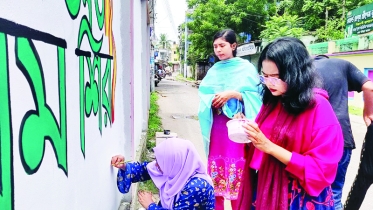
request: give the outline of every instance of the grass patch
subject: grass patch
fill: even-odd
[[[183,81],[185,80],[182,74],[178,74],[175,78],[176,80]]]
[[[158,95],[156,92],[152,92],[150,98],[150,108],[149,113],[148,128],[146,146],[146,151],[142,154],[141,159],[141,161],[153,161],[147,155],[148,151],[149,151],[156,146],[155,136],[156,132],[158,132],[162,131],[162,128],[161,119],[158,114],[159,110],[159,107],[157,103],[158,99]],[[158,188],[155,186],[152,180],[149,180],[145,182],[141,182],[139,185],[139,189],[152,192],[154,194],[158,194],[159,192]]]
[[[158,93],[154,92],[152,92],[150,98],[150,107],[148,124],[147,141],[147,149],[153,149],[151,148],[155,147],[155,141],[151,141],[154,140],[155,140],[155,136],[156,132],[161,132],[162,130],[161,118],[160,118],[158,114],[159,110],[159,107],[157,103],[158,99]]]
[[[356,107],[352,106],[348,106],[349,114],[360,116],[364,115],[363,114],[363,108]]]
[[[175,78],[176,80],[181,81],[195,81],[194,78],[190,77],[186,78],[184,78],[182,74],[178,74]]]
[[[195,81],[195,79],[191,77],[189,77],[185,80],[191,81]]]

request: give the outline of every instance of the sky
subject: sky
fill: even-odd
[[[185,13],[187,9],[187,7],[186,0],[156,0],[155,7],[156,17],[155,24],[155,28],[154,26],[156,36],[159,38],[160,34],[163,33],[167,35],[168,39],[174,41],[178,41],[177,27],[185,21]],[[168,14],[165,4],[168,2],[170,10],[170,14]],[[174,24],[176,28],[173,30],[172,22],[171,22],[170,18],[173,18]]]

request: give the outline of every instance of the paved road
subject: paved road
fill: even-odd
[[[207,160],[203,148],[201,134],[197,116],[199,99],[198,96],[198,89],[192,86],[192,83],[181,82],[177,81],[169,80],[166,78],[161,81],[156,89],[160,96],[158,102],[160,109],[159,113],[162,119],[163,128],[172,130],[170,132],[176,132],[180,138],[184,138],[192,141],[196,147],[203,160],[206,164]],[[343,202],[347,196],[356,174],[358,168],[360,155],[361,147],[366,130],[366,127],[361,117],[357,116],[351,116],[352,128],[357,147],[353,152],[350,165],[347,172],[345,188],[343,195]],[[373,210],[373,187],[371,187],[367,193],[365,201],[360,209],[365,210]],[[225,208],[230,210],[230,207]]]
[[[198,94],[198,90],[189,83],[173,81],[162,79],[156,88],[156,90],[159,94],[159,98],[158,103],[160,107],[159,115],[162,119],[162,125],[164,129],[168,129],[172,132],[176,132],[179,138],[187,139],[192,141],[196,147],[203,160],[206,164],[207,160],[203,147],[201,133],[197,116],[199,99]]]

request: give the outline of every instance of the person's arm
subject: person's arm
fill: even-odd
[[[221,108],[229,99],[234,98],[240,101],[242,101],[242,96],[240,92],[233,90],[227,90],[229,91],[224,91],[220,93],[216,94],[212,101],[212,106],[215,108]]]
[[[192,178],[186,185],[182,190],[179,197],[174,204],[172,210],[195,210],[198,205],[201,209],[212,210],[214,209],[215,201],[215,197],[214,192],[212,186],[208,184],[206,180],[199,178]],[[149,206],[148,210],[166,210],[166,209],[156,205],[157,204],[153,203]]]
[[[346,70],[347,70],[347,74],[348,86],[349,91],[355,91],[359,92],[363,91],[364,102],[364,106],[363,117],[364,121],[367,126],[370,125],[370,124],[373,119],[373,83],[362,72],[355,66],[352,63],[348,62]]]
[[[232,91],[231,99],[232,98],[234,98],[240,100],[238,101],[242,101],[242,94],[240,92],[236,91]]]
[[[342,157],[344,144],[343,134],[340,126],[331,106],[328,101],[324,100],[316,108],[315,113],[312,120],[312,132],[304,135],[311,135],[311,141],[307,145],[303,145],[304,149],[298,152],[292,152],[292,156],[290,161],[285,169],[294,176],[309,195],[313,196],[317,196],[325,187],[330,186],[333,182],[337,173],[338,163]]]
[[[296,152],[292,152],[292,157],[285,169],[294,176],[309,195],[316,196],[326,187],[332,184],[335,178],[339,161],[342,156],[343,150],[343,135],[339,125],[334,125],[318,129],[319,130],[313,132],[312,137],[313,139],[311,144],[305,152],[301,154]]]
[[[118,170],[117,179],[117,185],[120,192],[124,193],[128,193],[129,190],[132,183],[140,182],[145,181],[150,179],[146,166],[147,166],[148,162],[138,163],[140,162],[135,162],[133,163],[126,163],[126,165],[125,170],[120,169]]]
[[[373,83],[372,81],[368,81],[364,83],[362,87],[364,102],[364,106],[363,117],[366,125],[369,126],[373,120]]]

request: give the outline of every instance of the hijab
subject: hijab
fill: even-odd
[[[154,183],[159,189],[162,207],[168,209],[172,209],[174,204],[175,196],[177,197],[190,179],[194,177],[198,177],[204,179],[212,186],[212,181],[207,172],[206,167],[203,163],[194,146],[190,141],[177,138],[168,138],[153,149],[155,154],[156,160],[147,165],[148,172]]]

